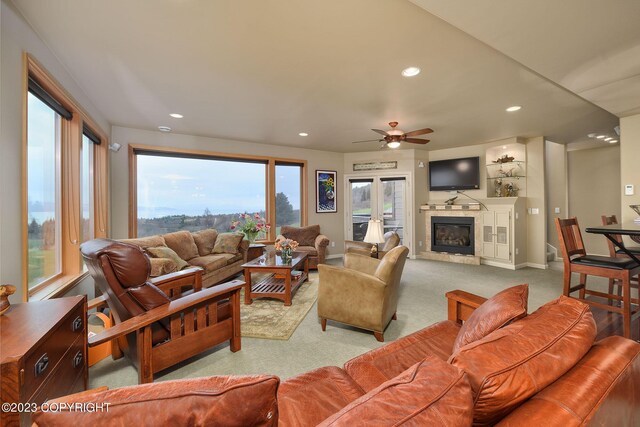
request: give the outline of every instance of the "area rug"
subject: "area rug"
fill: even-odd
[[[288,340],[305,317],[317,299],[318,273],[310,273],[309,280],[301,285],[294,295],[291,306],[285,307],[283,301],[267,298],[256,298],[251,305],[244,305],[244,289],[241,290],[241,337],[247,337],[280,340]],[[258,275],[254,275],[253,280],[259,280]]]

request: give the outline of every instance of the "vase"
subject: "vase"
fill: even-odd
[[[291,262],[292,256],[292,248],[290,247],[286,247],[281,250],[281,252],[280,256],[283,263],[287,264]]]
[[[256,243],[255,242],[256,240],[259,233],[260,232],[245,231],[244,234],[248,241],[249,239],[250,244]]]

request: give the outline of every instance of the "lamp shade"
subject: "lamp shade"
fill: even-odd
[[[369,219],[368,226],[366,234],[364,238],[364,242],[369,243],[375,244],[380,243],[384,243],[384,239],[382,222],[381,220]]]

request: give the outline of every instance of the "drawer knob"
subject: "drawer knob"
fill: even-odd
[[[76,368],[82,365],[83,361],[83,355],[82,351],[78,351],[74,357],[73,362],[73,367]]]
[[[72,323],[72,330],[75,332],[81,330],[83,326],[83,321],[81,317],[79,316],[77,317],[76,317]]]
[[[37,377],[43,373],[47,368],[49,364],[49,359],[47,354],[45,352],[38,360],[35,365],[35,376]]]

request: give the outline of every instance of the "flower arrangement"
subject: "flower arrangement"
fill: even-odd
[[[264,217],[261,217],[259,213],[251,215],[244,213],[239,215],[240,220],[233,221],[231,225],[231,230],[236,230],[243,232],[249,241],[253,243],[259,234],[264,231],[266,233],[271,227]]]
[[[275,249],[280,252],[280,257],[284,263],[288,263],[291,261],[293,252],[299,245],[297,241],[290,239],[284,239],[277,240],[274,244]]]
[[[298,242],[294,240],[284,238],[286,239],[281,239],[276,241],[274,245],[276,250],[280,251],[289,248],[293,251],[294,250],[299,246]]]

